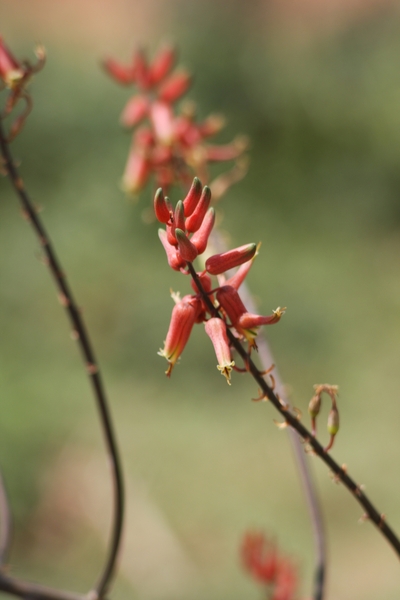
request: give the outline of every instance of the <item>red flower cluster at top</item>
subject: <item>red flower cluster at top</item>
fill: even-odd
[[[208,144],[207,140],[222,129],[224,121],[220,116],[212,115],[200,123],[196,121],[196,112],[193,104],[187,104],[179,113],[173,105],[187,92],[191,82],[191,77],[187,71],[182,69],[173,72],[176,55],[175,50],[168,46],[161,50],[152,63],[148,64],[144,53],[140,50],[136,51],[130,65],[124,66],[112,59],[107,59],[104,63],[104,67],[110,76],[122,85],[136,85],[139,92],[128,101],[121,115],[121,123],[129,129],[140,125],[133,135],[131,148],[123,177],[123,189],[133,195],[141,191],[153,174],[157,185],[167,188],[176,183],[188,184],[193,176],[191,171],[199,173],[204,181],[209,179],[208,164],[214,162],[238,160],[247,145],[243,137],[238,137],[229,144],[217,146]],[[243,174],[245,169],[237,167],[220,179],[216,188],[222,192]]]
[[[245,567],[254,578],[260,583],[270,587],[270,595],[267,597],[271,600],[294,600],[297,586],[297,575],[296,570],[291,561],[279,554],[275,543],[269,540],[261,533],[247,533],[244,538],[241,549],[242,560]]]
[[[197,274],[202,287],[216,310],[211,312],[193,279],[191,284],[196,294],[188,295],[181,299],[175,296],[176,305],[173,310],[169,329],[164,347],[159,353],[169,361],[168,377],[185,346],[195,323],[205,322],[205,329],[214,346],[218,361],[218,368],[230,384],[230,374],[234,364],[231,357],[231,349],[227,334],[227,327],[231,328],[236,336],[249,342],[249,350],[254,346],[259,326],[278,322],[285,310],[278,308],[269,316],[256,315],[248,312],[239,295],[238,289],[243,282],[251,266],[257,251],[257,244],[251,243],[223,253],[210,256],[205,262],[205,269]],[[208,240],[214,224],[215,216],[214,208],[210,207],[211,193],[207,186],[203,187],[196,177],[184,201],[178,201],[174,210],[161,188],[155,194],[154,207],[157,220],[166,225],[166,229],[159,229],[159,236],[165,250],[169,266],[175,270],[188,274],[188,265],[206,250]],[[219,285],[213,289],[211,276],[218,276]],[[227,279],[224,273],[239,266],[236,272]]]

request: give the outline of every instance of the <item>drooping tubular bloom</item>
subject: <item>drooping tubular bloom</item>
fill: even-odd
[[[217,290],[216,295],[218,301],[234,327],[238,333],[246,338],[250,346],[256,346],[255,341],[258,331],[259,326],[273,324],[278,322],[286,310],[279,307],[269,316],[265,316],[249,313],[242,301],[236,289],[229,285],[224,285]]]
[[[168,377],[185,345],[195,322],[205,322],[205,331],[212,341],[218,361],[218,368],[230,384],[231,371],[235,364],[232,360],[230,343],[227,333],[227,326],[231,327],[234,335],[239,338],[245,338],[249,344],[249,352],[256,347],[255,339],[260,326],[278,322],[285,310],[280,308],[276,309],[271,316],[263,316],[248,312],[237,291],[248,273],[259,246],[253,243],[244,245],[220,254],[211,255],[205,262],[205,270],[194,275],[193,261],[206,250],[209,237],[215,222],[215,208],[209,208],[212,193],[207,186],[202,187],[199,179],[195,178],[189,191],[183,201],[179,200],[174,209],[160,187],[157,191],[154,200],[154,208],[157,219],[166,226],[159,230],[159,236],[165,250],[170,268],[187,274],[192,273],[193,277],[191,284],[195,295],[187,296],[174,308],[170,327],[164,349],[159,353],[169,361]],[[219,286],[213,289],[211,275],[218,275]],[[240,267],[226,280],[225,272]]]
[[[199,298],[192,295],[188,295],[175,305],[172,312],[170,324],[166,339],[164,344],[164,348],[159,350],[158,354],[166,358],[169,364],[166,374],[169,377],[175,364],[182,353],[189,338],[194,324],[196,323],[202,310],[202,304]]]
[[[226,330],[226,324],[222,319],[213,317],[209,319],[205,324],[205,331],[212,341],[218,362],[217,368],[226,379],[228,384],[230,385],[230,374],[235,364],[231,359],[231,355],[229,342]]]

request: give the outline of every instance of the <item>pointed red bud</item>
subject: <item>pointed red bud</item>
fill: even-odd
[[[132,127],[136,125],[143,120],[148,113],[149,109],[149,103],[148,99],[144,96],[139,95],[131,98],[126,105],[121,116],[120,120],[122,125],[126,127]]]
[[[184,207],[185,216],[187,217],[191,215],[194,211],[200,199],[202,192],[202,185],[199,179],[196,176],[193,181],[192,185],[187,195],[183,201]]]
[[[202,223],[210,204],[211,200],[211,191],[208,186],[204,186],[201,196],[197,205],[194,211],[186,220],[186,230],[191,233],[197,231],[200,227]]]
[[[230,385],[230,374],[235,363],[231,359],[231,355],[229,341],[227,335],[225,322],[219,318],[210,318],[205,324],[205,331],[212,341],[218,362],[217,368],[226,379],[228,384]]]
[[[122,85],[129,85],[135,82],[135,78],[131,66],[127,67],[122,65],[113,59],[106,59],[103,63],[103,67],[108,74],[115,80]]]
[[[187,90],[189,88],[192,78],[186,71],[182,70],[171,75],[161,86],[159,92],[159,99],[167,103],[172,103],[179,99]]]
[[[162,188],[158,188],[155,195],[154,200],[154,208],[156,217],[158,221],[165,224],[169,222],[171,217],[170,209],[168,205],[164,196]]]
[[[149,78],[150,78],[151,85],[155,85],[159,83],[170,71],[175,61],[176,57],[176,53],[174,47],[170,46],[166,46],[160,50],[153,62],[150,68]]]
[[[134,80],[141,89],[148,89],[150,83],[149,79],[149,75],[146,58],[143,50],[139,48],[139,49],[135,51],[132,64],[133,64],[132,69]]]
[[[168,242],[167,233],[163,229],[159,229],[158,232],[159,238],[165,250],[167,256],[167,260],[170,267],[175,270],[179,271],[185,267],[186,263],[181,256],[176,248]]]
[[[177,228],[175,230],[175,236],[177,240],[178,244],[179,253],[182,258],[186,261],[191,262],[197,257],[198,253],[197,249],[187,237],[185,233],[181,229]]]
[[[166,373],[169,378],[174,365],[182,353],[191,333],[193,327],[202,308],[200,300],[194,296],[187,295],[181,301],[174,306],[171,317],[170,325],[164,345],[164,347],[158,354],[165,357],[170,364]]]
[[[212,275],[217,275],[242,264],[252,259],[255,254],[257,249],[257,244],[251,243],[234,249],[221,254],[214,255],[207,259],[206,264],[206,270]]]
[[[215,221],[215,211],[212,206],[207,212],[201,225],[199,229],[192,235],[191,241],[196,247],[199,254],[202,254],[206,249],[209,237],[214,225]]]
[[[180,199],[180,201],[178,201],[176,205],[174,214],[175,228],[178,228],[184,231],[185,229],[185,220],[183,203]]]

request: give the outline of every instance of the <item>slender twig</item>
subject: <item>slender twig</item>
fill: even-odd
[[[102,598],[106,592],[113,574],[120,543],[122,529],[124,508],[123,482],[118,449],[107,401],[97,362],[80,311],[75,302],[65,275],[62,269],[46,231],[28,195],[13,159],[1,120],[0,121],[0,146],[5,168],[24,211],[36,234],[47,260],[48,266],[58,289],[60,301],[67,311],[73,330],[73,334],[79,344],[82,355],[92,386],[99,413],[107,450],[111,463],[114,503],[112,529],[109,548],[103,568],[97,582],[93,587],[91,594],[95,598]]]
[[[7,563],[10,551],[12,536],[12,517],[3,476],[0,470],[0,569]]]
[[[304,494],[311,523],[314,541],[316,561],[314,576],[313,600],[323,600],[326,580],[326,566],[327,562],[326,551],[325,532],[321,507],[316,488],[311,472],[309,462],[305,453],[299,437],[293,429],[289,428],[288,433]],[[261,330],[257,337],[258,354],[262,365],[266,371],[273,363],[275,365],[274,370],[275,390],[281,399],[288,403],[287,395],[270,347],[265,334]],[[257,313],[252,294],[244,281],[240,288],[240,295],[248,311],[252,313]],[[214,229],[211,236],[211,242],[218,253],[225,252],[227,248],[218,230]]]
[[[227,327],[227,334],[230,343],[242,358],[253,378],[259,386],[265,398],[269,400],[283,417],[285,425],[292,427],[304,441],[309,448],[328,466],[333,474],[335,481],[340,482],[346,487],[365,511],[365,517],[373,522],[392,547],[400,558],[400,540],[394,531],[387,523],[385,516],[377,510],[358,484],[349,476],[346,469],[338,464],[304,425],[299,421],[298,416],[292,413],[289,405],[278,396],[265,380],[263,376],[239,340],[233,334]],[[188,269],[210,313],[215,317],[222,318],[218,310],[205,292],[192,264],[188,262]]]

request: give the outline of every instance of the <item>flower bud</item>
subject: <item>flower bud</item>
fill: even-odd
[[[214,225],[215,221],[215,210],[211,207],[207,212],[201,225],[199,229],[192,235],[191,241],[196,247],[199,254],[202,254],[206,249],[209,237]]]
[[[187,295],[180,302],[175,305],[172,312],[170,324],[166,339],[164,344],[164,348],[159,350],[158,354],[165,357],[169,364],[166,374],[169,377],[175,364],[182,353],[191,333],[193,327],[202,308],[200,300],[194,296]]]
[[[174,214],[174,218],[175,228],[180,228],[183,232],[185,229],[185,220],[183,202],[179,200],[176,205]]]
[[[165,199],[162,188],[158,188],[155,195],[154,200],[154,208],[156,217],[158,221],[165,224],[169,222],[171,217],[171,213],[170,212],[169,207]]]
[[[167,260],[170,267],[175,270],[178,271],[186,267],[186,261],[182,258],[180,254],[175,247],[169,243],[167,237],[167,233],[163,229],[159,229],[158,232],[159,238],[165,250],[167,256]]]
[[[320,411],[321,407],[321,394],[317,394],[313,396],[309,403],[308,410],[308,411],[311,417],[313,418],[317,417]]]
[[[237,291],[233,287],[229,286],[221,286],[216,293],[217,299],[223,309],[229,318],[234,327],[238,320],[241,315],[247,313],[247,310],[242,301]]]
[[[139,95],[131,98],[126,105],[122,113],[120,121],[123,126],[128,128],[133,127],[143,120],[149,111],[149,103],[148,99],[144,96]]]
[[[209,187],[205,186],[202,191],[201,196],[193,212],[186,220],[186,230],[191,233],[197,231],[200,227],[202,223],[210,204],[211,200],[211,191]]]
[[[335,436],[337,433],[339,429],[339,413],[336,404],[336,402],[332,407],[329,413],[328,417],[327,428],[330,435]]]
[[[225,322],[219,318],[210,318],[205,324],[205,331],[212,341],[218,362],[217,368],[226,379],[228,384],[230,385],[230,374],[235,363],[231,359],[231,355],[229,341],[227,335]]]
[[[238,269],[234,275],[225,281],[224,285],[229,285],[237,290],[238,290],[241,285],[246,277],[252,265],[254,260],[257,255],[260,244],[258,244],[256,252],[252,258],[241,265]]]
[[[161,86],[159,92],[159,98],[164,102],[169,103],[173,103],[178,99],[186,92],[190,85],[192,78],[186,71],[182,70],[171,75]]]
[[[226,252],[221,254],[214,255],[207,259],[206,264],[206,270],[212,275],[217,275],[242,264],[250,260],[255,255],[257,248],[257,244],[251,243]]]
[[[149,77],[151,85],[155,85],[159,83],[170,71],[175,61],[176,55],[175,49],[169,45],[160,50],[150,67]]]
[[[175,230],[175,236],[177,240],[179,252],[180,256],[186,261],[191,262],[197,257],[198,253],[197,249],[187,237],[185,233],[181,229],[177,228]]]
[[[122,65],[113,59],[107,59],[103,61],[103,67],[108,74],[116,81],[122,85],[129,85],[134,83],[134,75],[131,67],[126,67]]]
[[[196,176],[193,181],[192,185],[187,195],[183,201],[184,207],[185,217],[190,216],[194,211],[200,199],[202,192],[202,186],[200,181]]]

